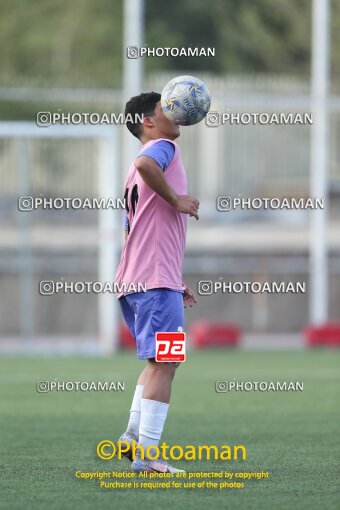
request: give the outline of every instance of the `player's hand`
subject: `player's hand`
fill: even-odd
[[[197,221],[199,218],[198,211],[199,205],[200,203],[198,199],[192,196],[188,195],[178,195],[177,198],[175,205],[175,209],[179,212],[181,212],[189,215],[195,217]]]
[[[197,303],[197,299],[195,295],[192,290],[188,287],[186,286],[185,290],[184,291],[183,298],[184,304],[184,308],[191,307],[193,306],[193,304]]]

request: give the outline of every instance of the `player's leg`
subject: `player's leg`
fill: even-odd
[[[141,403],[142,395],[149,368],[147,365],[142,371],[138,378],[130,410],[130,415],[125,435],[129,436],[134,439],[138,441],[141,412]]]
[[[169,403],[171,394],[172,382],[174,378],[176,370],[180,364],[176,363],[158,363],[153,359],[149,359],[146,374],[144,382],[143,398],[147,399],[161,401],[159,402]]]
[[[141,418],[139,432],[139,445],[143,447],[145,452],[149,447],[153,457],[154,455],[154,449],[151,447],[157,447],[159,443],[162,434],[168,411],[171,393],[172,382],[178,365],[174,363],[157,363],[153,360],[149,360],[147,376],[144,386],[141,403]]]
[[[132,401],[129,418],[126,430],[120,437],[118,441],[132,442],[132,440],[138,441],[141,412],[141,402],[144,385],[147,378],[149,368],[148,364],[141,372],[138,379]],[[137,305],[139,301],[137,296],[130,295],[129,298],[125,297],[120,298],[119,302],[125,322],[137,345],[135,330],[135,319],[138,312],[140,315],[140,306]],[[130,460],[132,460],[130,451],[126,451],[125,456]],[[143,355],[138,350],[138,344],[137,346],[137,356],[142,359]]]
[[[150,447],[149,453],[154,457],[155,449],[159,444],[169,407],[172,382],[178,365],[173,363],[155,363],[155,338],[156,332],[166,332],[182,330],[184,325],[183,297],[181,293],[165,289],[158,289],[150,292],[147,300],[140,309],[141,313],[137,315],[135,327],[137,342],[137,350],[141,358],[148,359],[148,369],[145,375],[141,404],[141,416],[139,432],[139,445],[144,447],[144,453]],[[161,459],[153,460],[147,458],[144,460],[139,457],[133,461],[132,469],[139,471],[143,470],[162,471],[178,471]]]
[[[130,410],[130,414],[126,430],[120,437],[117,442],[122,441],[132,444],[132,440],[138,441],[141,410],[141,402],[144,385],[148,369],[147,365],[143,370],[139,376],[135,390]],[[131,334],[135,340],[135,314],[133,309],[124,295],[119,300],[120,305],[125,322]],[[128,451],[124,455],[132,461],[131,453],[132,452]]]
[[[171,390],[171,386],[177,364],[173,364],[157,363],[153,360],[148,360],[148,364],[141,373],[138,379],[133,398],[130,410],[130,415],[125,433],[120,438],[121,441],[127,441],[131,442],[133,439],[137,441],[139,437],[139,432],[141,415],[142,395],[144,400],[144,417],[148,416],[148,421],[150,418],[150,405],[147,400],[168,404],[170,400]],[[144,427],[144,434],[142,441],[145,448],[153,443],[155,439],[154,434],[150,440],[147,433],[147,428]],[[160,428],[158,432],[160,438],[163,427],[159,421]],[[161,406],[163,413],[168,410],[168,406]],[[132,459],[128,451],[126,457]],[[159,408],[155,410],[159,414]]]

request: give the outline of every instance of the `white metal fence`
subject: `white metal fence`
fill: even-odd
[[[207,127],[206,122],[194,126],[181,128],[179,142],[186,167],[191,192],[200,196],[201,203],[208,203],[222,191],[232,195],[259,196],[306,196],[309,192],[310,152],[310,125],[251,124],[247,125],[227,124],[216,127]],[[211,110],[219,112],[242,113],[310,113],[309,83],[285,77],[225,77],[221,78],[199,74],[211,90],[212,102]],[[78,141],[80,150],[73,151],[75,142],[65,140],[59,145],[46,140],[39,145],[39,152],[31,145],[31,155],[35,170],[35,184],[45,192],[67,190],[71,193],[81,193],[85,195],[92,191],[94,183],[91,160],[95,155],[88,142]],[[340,191],[340,97],[332,96],[329,105],[331,117],[329,186],[331,190]],[[15,188],[11,168],[17,155],[10,143],[0,151],[1,164],[6,168],[2,171],[4,195],[13,193]],[[160,73],[150,77],[144,89],[161,91],[164,85],[174,74]],[[98,101],[107,101],[112,96],[112,103],[108,103],[108,109],[121,110],[120,92],[98,91]],[[51,91],[48,97],[52,100],[54,96],[61,101],[60,91]],[[66,93],[65,101],[70,100],[75,103],[75,95],[69,98]],[[46,171],[46,159],[50,161]],[[5,98],[10,99],[8,90]],[[85,95],[81,90],[80,99]],[[93,100],[94,94],[88,94]],[[119,126],[122,131],[126,126]]]
[[[119,139],[126,126],[54,126],[42,129],[30,123],[1,123],[0,128],[0,188],[1,238],[0,277],[2,281],[2,297],[0,310],[1,336],[11,339],[20,335],[28,349],[37,349],[37,336],[66,335],[73,338],[88,339],[86,347],[103,352],[115,348],[117,317],[115,310],[115,299],[109,295],[71,299],[67,296],[57,302],[57,297],[42,299],[38,294],[38,280],[97,276],[101,280],[112,280],[122,237],[122,214],[110,212],[60,211],[56,214],[52,212],[18,213],[17,196],[26,195],[53,197],[122,196],[122,184],[127,168],[121,164],[122,143]],[[231,214],[217,214],[216,197],[221,195],[250,197],[255,196],[309,196],[310,142],[310,125],[227,125],[210,128],[203,122],[196,126],[181,128],[180,144],[189,182],[189,192],[199,197],[205,226],[200,222],[189,233],[193,239],[185,264],[187,275],[211,273],[215,270],[222,274],[256,274],[265,262],[248,247],[243,250],[243,259],[236,255],[216,264],[213,247],[222,236],[236,237],[219,227],[238,219]],[[211,89],[213,100],[212,109],[219,112],[250,113],[309,112],[309,91],[306,84],[287,79],[220,79],[200,75]],[[330,102],[331,119],[330,172],[329,188],[336,193],[340,191],[340,151],[338,142],[340,125],[340,98],[333,97]],[[280,260],[272,274],[293,274],[295,270],[307,276],[308,245],[297,252],[286,228],[285,264]],[[333,275],[339,274],[335,222],[332,231],[332,251],[330,265],[332,316],[337,316],[339,288]],[[173,75],[164,74],[151,77],[144,90],[160,90]],[[302,214],[298,223],[307,231],[308,214]],[[213,244],[205,246],[207,227],[215,226],[208,238]],[[113,96],[117,112],[120,94]],[[280,227],[287,222],[288,214],[283,216]],[[297,310],[296,325],[302,314]],[[253,213],[244,220],[255,220]],[[297,266],[296,255],[303,257]],[[288,216],[295,222],[296,214]],[[335,219],[339,223],[339,210]],[[132,150],[130,160],[136,154]],[[94,305],[98,310],[93,314]]]
[[[19,211],[18,206],[18,197],[82,197],[87,193],[92,197],[108,198],[120,196],[119,177],[119,148],[117,128],[98,126],[51,126],[47,128],[40,128],[34,124],[23,122],[0,123],[0,163],[3,203],[1,251],[3,264],[7,262],[8,267],[1,267],[9,274],[18,273],[18,284],[3,281],[2,290],[8,290],[8,301],[2,305],[2,318],[4,323],[6,311],[13,314],[14,324],[12,329],[21,335],[22,342],[21,346],[29,351],[37,350],[39,345],[36,336],[36,323],[44,310],[49,310],[44,300],[49,300],[52,307],[55,296],[39,296],[39,281],[53,279],[45,275],[42,254],[54,249],[63,258],[63,251],[74,251],[77,257],[77,264],[81,264],[82,248],[92,244],[97,253],[96,282],[113,282],[121,231],[121,222],[111,209],[98,209],[96,234],[93,240],[82,239],[82,232],[75,238],[74,231],[68,232],[65,217],[61,228],[41,229],[41,221],[37,221],[37,211]],[[86,344],[89,350],[105,353],[113,351],[117,343],[117,308],[113,294],[101,293],[98,297],[97,329],[91,341]],[[53,273],[53,278],[63,279],[68,266],[64,263]],[[82,335],[81,312],[78,327],[78,338]],[[74,313],[71,306],[68,314]]]

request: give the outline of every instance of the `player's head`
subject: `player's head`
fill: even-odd
[[[177,138],[180,135],[179,128],[176,124],[165,116],[162,110],[160,102],[161,98],[160,94],[153,92],[143,93],[137,96],[132,97],[126,104],[125,109],[125,116],[129,119],[126,124],[130,132],[144,143],[150,139],[167,138],[173,140]],[[144,118],[142,122],[138,119],[141,117]]]

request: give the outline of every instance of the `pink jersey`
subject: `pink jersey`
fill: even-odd
[[[130,230],[128,237],[123,247],[120,261],[115,278],[115,283],[128,287],[132,285],[145,284],[147,289],[166,288],[182,291],[185,287],[182,282],[182,270],[186,237],[187,215],[176,211],[173,207],[149,187],[143,180],[133,162],[130,167],[125,185],[125,196],[128,206],[128,215]],[[164,172],[164,176],[170,186],[180,195],[187,195],[187,183],[185,171],[180,158],[179,147],[173,142],[175,149],[174,157]],[[143,151],[162,139],[148,141],[140,150]],[[123,292],[117,294],[118,298],[122,296]]]

